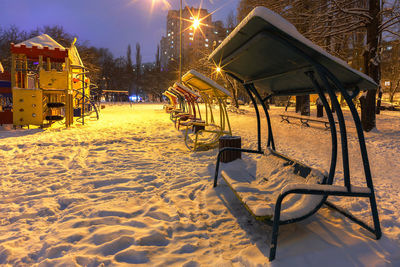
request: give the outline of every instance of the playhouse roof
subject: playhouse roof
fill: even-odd
[[[61,50],[65,50],[65,48],[53,39],[48,35],[47,34],[43,34],[38,36],[37,36],[22,42],[14,45],[14,47],[18,47],[25,46],[28,48],[36,47],[42,49],[45,47],[47,47],[51,49],[53,49],[57,48]]]
[[[21,54],[25,55],[30,59],[37,60],[41,55],[45,58],[51,58],[52,61],[63,62],[68,55],[68,50],[62,46],[49,36],[46,34],[42,34],[42,35],[32,38],[20,43],[16,44],[11,44],[11,52],[14,54]]]

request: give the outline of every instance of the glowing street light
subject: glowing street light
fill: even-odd
[[[192,26],[195,30],[196,29],[200,26],[200,20],[198,18],[194,18],[193,21]]]
[[[211,27],[213,26],[211,26],[201,22],[213,14],[227,4],[229,1],[209,14],[203,17],[200,17],[200,13],[203,1],[204,0],[202,0],[198,9],[198,13],[197,15],[193,14],[190,8],[188,8],[188,12],[189,11],[192,18],[190,20],[182,18],[182,4],[183,0],[180,0],[179,19],[179,26],[180,30],[179,37],[179,73],[179,81],[182,82],[181,77],[182,79],[182,61],[183,47],[183,43],[182,36],[183,32],[189,29],[194,29],[195,32],[198,28],[205,39],[206,38],[204,33],[201,28],[201,26]],[[163,3],[166,7],[170,8],[171,7],[170,0],[150,0],[151,2],[151,10],[153,10],[154,6],[159,2]],[[183,20],[190,22],[190,26],[185,29],[183,29]],[[218,71],[219,72],[222,70]]]

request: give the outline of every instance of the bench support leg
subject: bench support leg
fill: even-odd
[[[290,123],[289,119],[286,117],[285,119],[283,116],[281,122],[286,121],[288,123]]]
[[[308,120],[300,119],[300,120],[302,124],[303,125],[307,127],[311,127],[310,126],[308,122]]]
[[[273,222],[272,233],[270,249],[269,257],[269,261],[273,261],[274,260],[276,256],[277,242],[279,230],[280,215],[281,205],[283,198],[284,197],[279,196],[276,203],[274,214],[274,218]]]

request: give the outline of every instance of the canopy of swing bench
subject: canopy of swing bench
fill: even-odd
[[[376,89],[378,85],[368,76],[352,68],[345,62],[338,58],[333,56],[300,34],[294,26],[279,15],[264,7],[256,7],[218,47],[208,58],[224,71],[233,75],[246,83],[253,83],[260,92],[276,95],[298,95],[315,93],[312,83],[305,73],[316,70],[315,66],[319,65],[328,70],[342,83],[346,90],[367,90]],[[319,83],[323,84],[316,74]]]
[[[190,86],[194,88],[200,92],[206,93],[208,95],[212,97],[231,97],[231,93],[214,81],[200,73],[194,70],[189,70],[182,78],[182,80],[185,84]]]
[[[176,82],[175,84],[174,82],[174,87],[177,88],[179,88],[192,96],[193,97],[198,98],[201,96],[198,93],[190,89],[186,86],[180,83]]]

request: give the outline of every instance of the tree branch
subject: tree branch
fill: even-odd
[[[372,21],[373,19],[368,13],[361,9],[360,11],[356,11],[351,9],[344,9],[338,4],[336,0],[333,0],[334,3],[341,12],[348,14],[350,14],[354,15],[368,19],[368,21]]]

